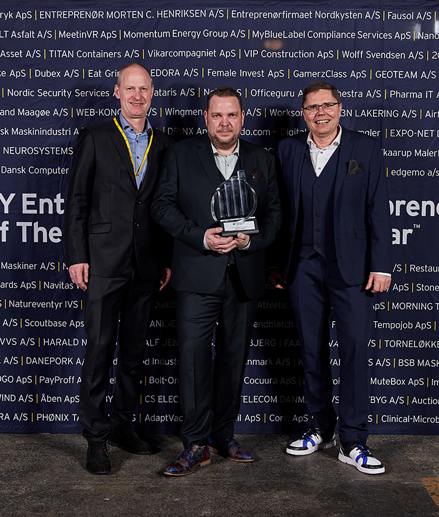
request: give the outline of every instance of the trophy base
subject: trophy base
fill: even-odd
[[[231,236],[235,236],[239,233],[243,233],[248,235],[253,234],[259,233],[257,222],[255,217],[251,217],[244,220],[241,218],[222,220],[221,219],[220,224],[223,229],[221,236],[226,237]]]

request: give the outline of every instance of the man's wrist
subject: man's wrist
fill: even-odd
[[[249,249],[251,242],[251,238],[249,235],[249,240],[246,246],[242,247],[243,248],[238,248],[240,252],[241,251],[245,251]]]
[[[207,251],[212,251],[210,247],[207,244],[206,235],[206,231],[203,238],[203,249]]]

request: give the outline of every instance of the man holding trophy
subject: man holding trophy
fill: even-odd
[[[210,464],[210,450],[234,461],[251,462],[254,457],[234,439],[234,423],[239,412],[243,379],[259,297],[264,293],[265,248],[273,242],[281,224],[281,212],[277,186],[274,157],[264,150],[239,138],[244,120],[241,97],[232,87],[221,87],[209,94],[204,115],[208,134],[177,143],[168,150],[152,207],[152,216],[174,239],[172,284],[177,293],[177,321],[180,355],[180,401],[184,419],[181,430],[184,452],[164,470],[167,475],[180,476],[192,473],[197,466]],[[212,364],[212,340],[215,340],[215,357]]]

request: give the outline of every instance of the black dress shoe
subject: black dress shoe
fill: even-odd
[[[122,424],[114,428],[111,428],[108,440],[108,443],[113,446],[119,447],[132,454],[143,455],[151,454],[157,452],[156,447],[140,439],[137,435],[131,428],[129,424]]]
[[[104,443],[89,443],[87,453],[87,460],[86,467],[89,472],[100,475],[109,473],[111,469],[111,465],[108,453],[108,446]]]

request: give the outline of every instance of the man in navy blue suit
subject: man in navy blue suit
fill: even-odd
[[[332,403],[332,378],[329,359],[330,315],[335,319],[340,360],[339,417],[340,461],[353,465],[361,472],[369,474],[383,473],[385,468],[366,445],[368,409],[368,371],[367,350],[373,319],[373,293],[387,291],[391,282],[391,233],[388,197],[380,142],[361,133],[351,131],[339,125],[342,106],[336,87],[324,82],[314,82],[303,91],[302,112],[310,131],[279,142],[278,155],[281,164],[289,214],[282,245],[288,244],[283,264],[271,272],[270,281],[278,288],[288,287],[301,341],[305,380],[304,387],[311,427],[288,446],[287,453],[299,456],[335,446],[334,431],[337,419]]]

